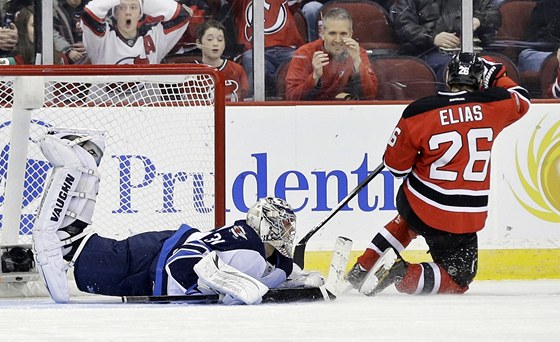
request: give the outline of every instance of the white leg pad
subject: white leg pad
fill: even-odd
[[[245,304],[259,304],[262,300],[262,296],[268,291],[268,287],[256,279],[224,263],[217,255],[215,250],[206,256],[194,266],[194,272],[198,275],[201,282],[212,289],[224,294],[228,295]],[[235,303],[234,300],[229,303]]]
[[[55,135],[47,135],[41,140],[40,145],[45,156],[54,167],[47,183],[38,211],[33,230],[33,249],[38,269],[49,292],[54,301],[58,303],[64,303],[69,301],[69,291],[66,273],[68,265],[63,258],[63,246],[68,241],[61,241],[57,231],[68,226],[78,220],[91,224],[96,198],[99,187],[99,177],[97,173],[97,163],[94,155],[86,150],[75,141],[85,138],[78,136],[73,142]]]

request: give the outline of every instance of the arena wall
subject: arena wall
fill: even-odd
[[[227,155],[226,176],[226,202],[228,222],[240,217],[257,197],[272,195],[287,198],[298,213],[298,239],[313,227],[370,171],[379,165],[387,141],[405,105],[352,105],[342,104],[329,106],[310,105],[252,106],[230,106],[226,108]],[[557,261],[560,256],[560,128],[560,107],[553,103],[535,103],[524,118],[506,129],[495,142],[492,160],[492,182],[489,215],[485,229],[479,234],[480,256],[478,279],[517,279],[560,278],[560,265]],[[377,230],[396,215],[394,196],[401,182],[384,170],[380,175],[312,238],[307,246],[307,266],[325,271],[330,257],[330,251],[338,234],[354,239],[353,258],[365,248]],[[410,260],[427,260],[426,247],[420,237],[414,241],[405,255]]]

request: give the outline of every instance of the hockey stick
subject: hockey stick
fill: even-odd
[[[299,266],[303,269],[304,267],[304,257],[306,245],[309,239],[319,230],[344,206],[353,198],[375,177],[384,169],[384,164],[382,163],[378,166],[355,188],[326,216],[314,227],[299,241],[295,247],[293,257],[293,261]]]
[[[290,288],[270,289],[263,297],[262,303],[279,303],[304,302],[330,300],[336,299],[337,297],[323,287],[311,287],[309,288]],[[148,304],[152,303],[157,304],[175,304],[179,303],[192,304],[219,304],[224,297],[217,294],[209,295],[174,295],[152,296],[122,296],[123,303],[127,303]]]

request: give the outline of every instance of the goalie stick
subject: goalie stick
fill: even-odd
[[[279,303],[302,302],[318,301],[335,300],[336,296],[323,287],[310,287],[308,288],[290,288],[270,289],[263,297],[262,303]],[[176,304],[180,303],[193,304],[219,304],[223,298],[223,295],[213,294],[208,295],[174,295],[152,296],[122,296],[122,303],[151,304],[149,303],[159,304]]]
[[[337,296],[340,292],[341,286],[344,282],[344,275],[353,242],[352,240],[342,236],[339,236],[336,241],[332,256],[331,261],[329,268],[327,279],[325,283],[325,288],[329,290],[332,293]]]
[[[356,187],[327,215],[314,227],[299,241],[295,247],[293,257],[294,262],[304,270],[304,257],[306,245],[309,239],[327,223],[335,214],[353,198],[374,178],[384,169],[384,163],[382,163],[378,166]]]

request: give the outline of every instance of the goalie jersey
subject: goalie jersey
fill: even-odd
[[[293,271],[293,261],[276,250],[267,260],[264,245],[259,235],[243,220],[238,220],[233,225],[224,227],[208,232],[201,232],[184,224],[172,237],[168,239],[161,251],[155,272],[154,295],[169,295],[198,293],[197,276],[193,269],[194,265],[210,252],[215,251],[221,260],[240,271],[260,281],[270,288],[277,288]]]
[[[530,104],[528,92],[507,77],[501,77],[498,86],[479,91],[471,92],[440,93],[436,96],[419,99],[406,108],[389,141],[384,156],[384,162],[388,169],[397,177],[405,177],[402,187],[410,205],[421,220],[428,225],[439,230],[454,233],[471,233],[481,230],[484,226],[487,213],[490,167],[490,154],[492,146],[499,133],[506,127],[519,119],[528,111]]]
[[[83,41],[92,64],[158,64],[169,53],[186,30],[190,19],[188,11],[176,2],[170,0],[158,1],[158,13],[146,13],[148,20],[139,23],[138,36],[134,39],[126,39],[119,34],[114,18],[105,18],[114,5],[118,5],[119,1],[109,0],[93,0],[86,4],[82,18]],[[156,17],[158,21],[151,22]]]

